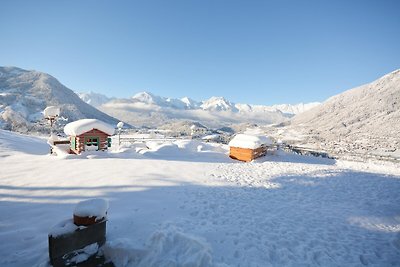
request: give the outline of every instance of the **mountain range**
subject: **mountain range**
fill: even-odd
[[[184,97],[180,99],[157,96],[149,92],[141,92],[136,94],[132,97],[127,99],[118,99],[114,97],[110,97],[94,92],[89,92],[87,93],[77,93],[80,98],[87,103],[95,107],[99,107],[112,101],[119,102],[141,103],[143,105],[149,105],[158,106],[160,109],[164,107],[178,109],[191,110],[198,109],[214,111],[224,111],[243,112],[260,111],[262,110],[275,112],[278,111],[288,115],[294,115],[303,112],[320,104],[319,102],[313,102],[305,104],[301,103],[293,105],[291,104],[284,104],[268,106],[264,105],[235,104],[222,97],[212,97],[209,99],[202,101],[197,101],[188,97]]]
[[[184,97],[180,99],[157,96],[149,92],[140,92],[129,98],[118,99],[114,98],[107,98],[106,96],[95,93],[78,93],[82,100],[95,106],[102,111],[113,116],[137,126],[159,127],[172,121],[186,120],[199,122],[210,127],[218,127],[241,123],[255,123],[262,124],[279,123],[287,120],[294,115],[316,106],[320,103],[313,103],[292,105],[288,104],[271,106],[240,104],[233,103],[223,97],[211,97],[210,99],[202,101],[196,101],[188,97]]]
[[[320,103],[268,106],[241,104],[235,104],[222,97],[213,97],[204,101],[196,101],[188,97],[184,97],[180,99],[162,97],[146,92],[137,93],[133,97],[124,99],[111,98],[94,92],[86,93],[76,93],[62,84],[55,77],[42,72],[14,67],[0,67],[0,128],[22,132],[39,132],[48,131],[48,125],[43,116],[43,110],[49,106],[58,106],[61,110],[61,117],[56,126],[60,129],[68,122],[83,118],[96,118],[114,125],[120,120],[137,127],[158,127],[163,126],[181,121],[198,122],[210,127],[222,127],[234,124],[253,123],[262,124],[279,123],[287,120],[294,115],[315,106]]]

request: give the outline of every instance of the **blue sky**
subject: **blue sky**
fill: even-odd
[[[109,96],[128,97],[140,91],[149,91],[155,94],[168,97],[179,97],[188,96],[197,100],[202,100],[214,96],[223,96],[236,103],[269,104],[322,101],[331,96],[351,88],[371,81],[400,67],[400,1],[395,0],[313,1],[237,1],[233,0],[129,1],[34,1],[2,0],[0,6],[0,66],[14,66],[47,72],[75,91],[95,91]]]

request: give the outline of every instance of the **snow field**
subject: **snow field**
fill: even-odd
[[[116,266],[363,266],[400,266],[400,173],[398,165],[346,162],[278,153],[264,157],[250,163],[242,163],[228,159],[226,147],[189,141],[181,141],[164,144],[156,143],[129,148],[66,159],[47,155],[49,146],[44,141],[0,131],[0,241],[0,266],[46,266],[47,253],[47,235],[52,226],[72,217],[75,205],[80,201],[92,198],[106,198],[109,202],[107,243],[102,249],[107,257],[114,260]]]
[[[399,266],[400,252],[392,247],[397,237],[393,234],[400,231],[399,207],[395,204],[399,199],[399,190],[398,177],[383,176],[321,165],[305,169],[301,165],[295,166],[291,163],[262,162],[245,165],[234,165],[234,170],[227,164],[220,165],[214,175],[217,179],[221,179],[236,184],[239,188],[235,194],[229,197],[235,200],[225,201],[216,199],[208,200],[218,207],[234,201],[242,204],[230,205],[228,209],[211,214],[212,219],[218,216],[220,221],[229,221],[229,228],[236,229],[233,240],[235,247],[232,258],[227,261],[232,262],[237,258],[236,265],[247,266],[252,263],[256,266],[382,266]],[[228,237],[231,233],[226,230],[226,225],[217,226],[212,228],[217,233],[225,230]],[[251,263],[250,258],[259,260]],[[246,257],[239,256],[244,252]]]

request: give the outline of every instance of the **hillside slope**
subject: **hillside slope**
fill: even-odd
[[[74,92],[63,85],[56,79],[48,74],[36,71],[29,71],[14,67],[0,67],[0,128],[22,132],[34,131],[39,132],[44,131],[47,125],[43,118],[42,111],[48,106],[54,105],[61,107],[61,116],[71,121],[84,118],[92,118],[99,119],[115,125],[118,121],[114,118],[98,110],[80,99]]]
[[[296,116],[292,119],[290,128],[306,134],[308,143],[316,143],[328,149],[351,151],[374,151],[393,152],[399,147],[400,141],[400,70],[396,70],[371,83],[349,90],[343,93],[330,98],[322,104],[310,110]]]

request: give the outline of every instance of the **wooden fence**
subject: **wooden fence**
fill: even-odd
[[[310,148],[296,146],[285,144],[279,146],[282,150],[302,155],[310,155],[312,156],[333,159],[342,159],[347,160],[358,161],[363,162],[367,160],[377,160],[388,161],[398,163],[400,163],[400,158],[388,155],[378,155],[370,153],[359,153],[355,152],[349,153],[340,153],[332,151],[328,152],[324,151],[318,151],[314,149]]]

